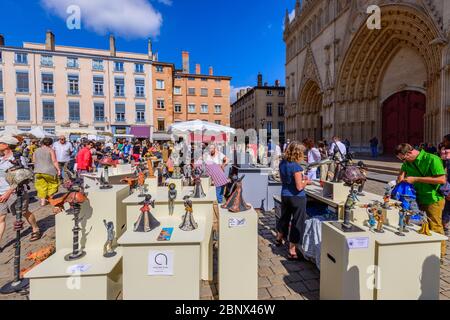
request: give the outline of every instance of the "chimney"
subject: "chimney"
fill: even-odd
[[[263,82],[263,77],[261,73],[259,73],[257,79],[257,86],[260,87],[262,86]]]
[[[209,67],[209,75],[212,76],[214,75],[214,72],[213,67]]]
[[[157,52],[153,54],[152,60],[155,61],[159,61],[159,57],[158,59],[159,56]]]
[[[114,35],[111,34],[109,38],[110,50],[110,55],[114,57],[116,56],[116,46],[115,39]]]
[[[185,51],[182,52],[182,57],[183,73],[188,74],[190,73],[189,58],[189,52]]]
[[[0,46],[4,46],[5,45],[4,36],[3,34],[0,34]]]
[[[152,47],[152,42],[150,38],[148,40],[148,55],[150,59],[153,59],[154,57]]]
[[[202,74],[201,73],[201,66],[200,64],[196,64],[195,69],[195,73],[198,75]]]
[[[46,34],[46,38],[45,49],[49,51],[54,51],[55,49],[55,38],[54,34],[50,31],[47,31]]]
[[[275,87],[279,87],[280,83],[279,80],[276,80],[275,83]]]

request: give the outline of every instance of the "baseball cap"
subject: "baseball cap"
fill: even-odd
[[[2,135],[4,136],[0,136],[0,143],[3,143],[9,145],[18,145],[19,143],[19,141],[17,139],[10,135]]]

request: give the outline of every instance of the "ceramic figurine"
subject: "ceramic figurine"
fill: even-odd
[[[422,224],[421,228],[418,233],[424,235],[428,236],[432,236],[429,225],[429,221],[427,216],[425,212],[421,212],[422,218]]]
[[[383,233],[385,232],[383,228],[385,220],[384,217],[383,212],[381,209],[377,209],[375,213],[375,218],[377,222],[377,226],[375,230],[375,232],[379,233]]]
[[[411,213],[408,211],[406,211],[405,220],[405,224],[406,228],[408,226],[412,226],[411,221],[410,223],[411,217]]]
[[[172,182],[169,186],[168,196],[169,202],[169,214],[171,217],[174,213],[175,199],[177,198],[177,194],[176,185],[173,183]]]
[[[175,166],[174,169],[173,176],[172,174],[172,179],[182,179],[183,177],[181,173],[181,168],[179,166]]]
[[[145,173],[142,171],[140,171],[138,175],[138,179],[137,181],[138,185],[139,193],[138,197],[143,197],[147,196],[145,194],[146,189],[145,186]]]
[[[192,198],[199,199],[197,198],[202,198],[206,197],[206,194],[204,193],[201,181],[201,174],[197,169],[195,170],[194,171],[193,177],[194,185],[194,190],[192,196]]]
[[[237,175],[234,175],[232,179],[233,180],[233,184],[230,191],[231,196],[229,198],[225,204],[221,206],[224,209],[228,209],[230,212],[237,213],[250,210],[251,206],[246,203],[243,198],[242,191],[243,193],[242,186],[242,182],[245,177],[245,175],[243,176],[239,179]]]
[[[183,169],[183,173],[185,178],[188,183],[188,185],[190,185],[192,176],[192,168],[190,164],[186,164]]]
[[[184,231],[192,231],[198,228],[198,225],[195,221],[193,215],[193,204],[188,195],[183,198],[184,202],[185,210],[185,214],[183,217],[182,223],[180,224],[179,228]]]
[[[377,221],[376,221],[374,212],[373,208],[369,208],[368,211],[369,219],[368,224],[371,231],[373,231],[376,225],[377,225]]]
[[[103,220],[105,226],[107,230],[107,240],[104,246],[104,250],[102,251],[104,252],[103,257],[108,258],[114,257],[117,253],[114,251],[113,246],[113,242],[115,237],[114,224],[113,222],[108,222],[105,220]]]
[[[366,179],[361,181],[357,194],[360,196],[365,196],[365,194],[363,192],[365,184],[367,179],[368,169],[364,162],[360,161],[357,166],[364,177],[366,177]]]
[[[156,218],[152,215],[151,211],[151,207],[155,208],[155,201],[153,200],[151,195],[146,195],[144,201],[140,203],[144,206],[140,209],[141,213],[137,221],[134,225],[134,232],[150,232],[156,228],[160,226],[160,222],[156,220]]]
[[[102,158],[99,163],[103,166],[103,171],[100,180],[100,189],[103,190],[111,189],[113,187],[112,186],[109,182],[109,168],[117,165],[117,161],[111,160],[113,159],[109,156],[105,156],[107,157]]]
[[[152,158],[149,158],[147,161],[147,166],[148,174],[149,178],[155,178],[153,165],[153,161]]]
[[[399,221],[398,232],[396,232],[396,235],[401,236],[405,236],[404,231],[405,233],[405,220],[406,212],[404,209],[400,209],[402,210],[399,210]]]

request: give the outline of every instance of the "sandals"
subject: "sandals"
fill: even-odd
[[[42,235],[40,231],[35,232],[31,233],[31,235],[30,242],[34,242],[41,239],[42,237]]]

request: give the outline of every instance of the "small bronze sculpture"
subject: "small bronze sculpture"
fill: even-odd
[[[188,185],[191,185],[192,175],[192,168],[190,164],[186,164],[183,168],[183,173],[184,177],[187,182]]]
[[[422,224],[421,229],[417,232],[420,234],[428,236],[432,236],[432,234],[430,230],[429,221],[428,217],[425,212],[421,212],[422,220]]]
[[[193,177],[194,183],[194,190],[192,196],[194,199],[202,198],[206,197],[206,194],[204,193],[201,181],[201,174],[197,169],[195,170],[194,171]]]
[[[138,174],[138,182],[137,180],[139,192],[138,198],[139,197],[141,198],[146,196],[145,194],[146,190],[145,183],[145,174],[141,169]]]
[[[400,209],[402,210],[399,210],[399,219],[398,232],[395,233],[396,235],[404,237],[406,235],[404,234],[406,231],[405,224],[405,220],[406,212],[404,209]]]
[[[100,188],[101,190],[105,190],[113,188],[111,184],[109,182],[109,168],[117,165],[117,161],[112,160],[111,156],[106,156],[100,160],[100,165],[102,165],[103,169],[103,171],[100,178]]]
[[[177,194],[176,185],[173,183],[169,184],[168,198],[169,200],[169,215],[171,216],[174,214],[175,200],[177,198]]]
[[[245,177],[245,174],[240,178],[235,174],[232,179],[233,180],[233,184],[230,191],[231,195],[227,201],[222,207],[224,209],[228,209],[230,212],[237,213],[250,210],[251,206],[246,203],[243,198],[242,191],[243,193],[242,182]]]
[[[134,225],[134,232],[150,232],[156,228],[160,226],[160,222],[152,215],[151,211],[151,207],[155,208],[155,201],[153,200],[151,195],[146,195],[144,201],[140,203],[144,206],[140,209],[141,213],[137,221]]]
[[[368,214],[369,218],[368,223],[370,230],[372,232],[377,224],[377,222],[375,218],[374,208],[369,207],[368,210]]]
[[[105,220],[103,220],[105,226],[107,230],[107,240],[104,246],[103,253],[104,251],[103,257],[107,258],[111,258],[115,256],[118,254],[114,251],[113,246],[113,242],[115,238],[114,223],[112,222],[108,222]]]
[[[385,218],[381,209],[377,209],[375,213],[375,218],[377,222],[377,227],[375,231],[375,232],[379,233],[383,233],[385,232],[383,228],[385,220]]]
[[[180,229],[184,231],[192,231],[198,228],[198,224],[195,221],[193,215],[193,204],[189,196],[186,196],[182,199],[184,200],[185,212],[186,212],[180,225]]]

